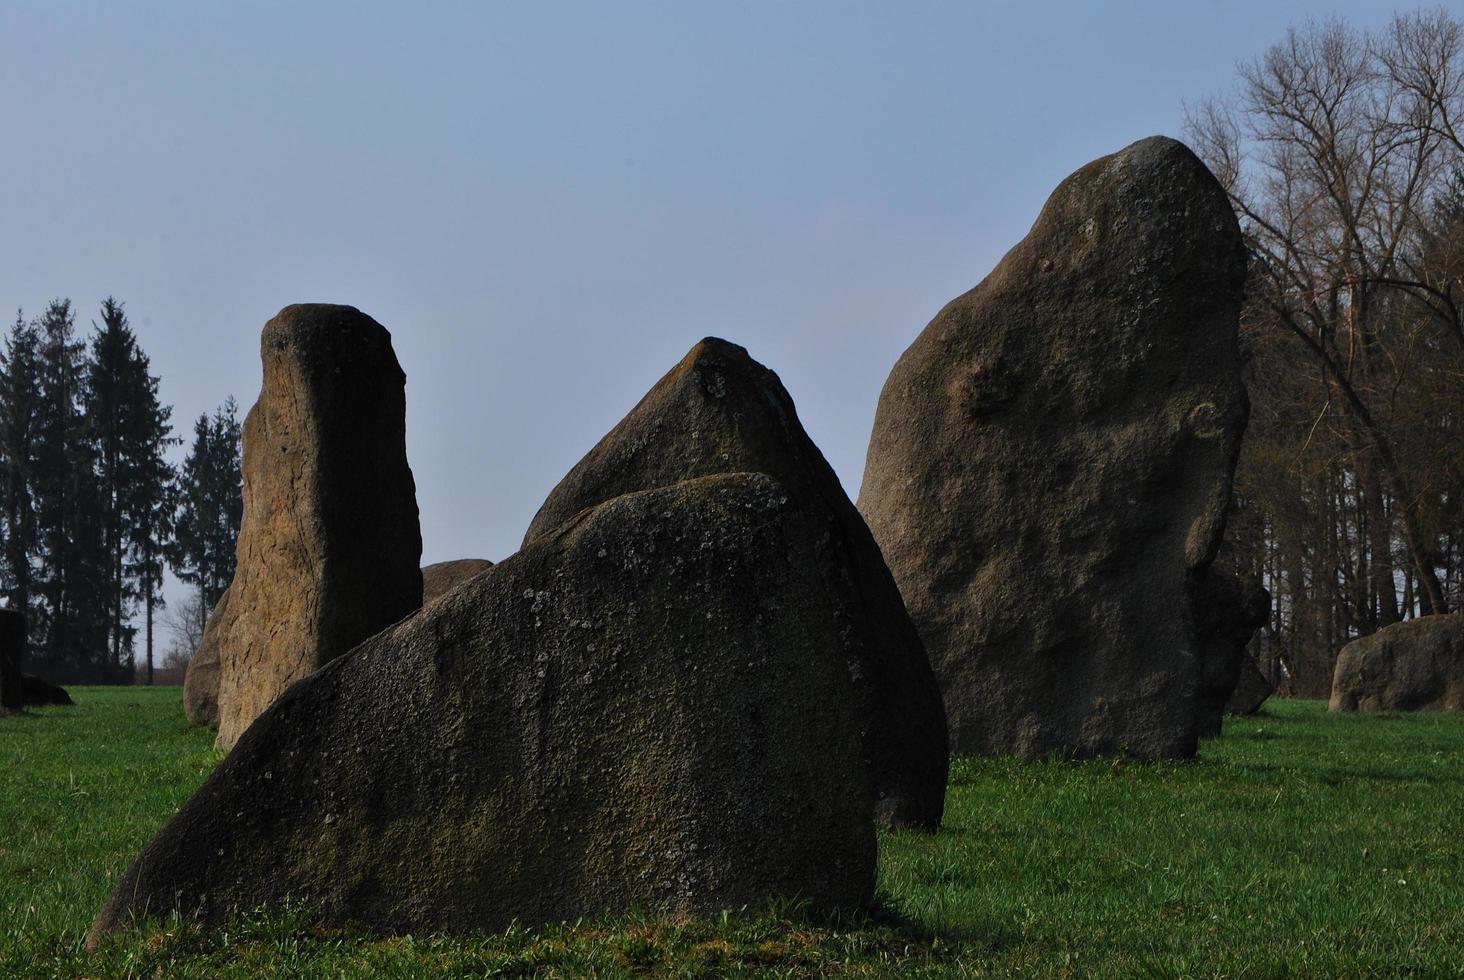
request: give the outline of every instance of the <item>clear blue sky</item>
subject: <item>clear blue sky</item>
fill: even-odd
[[[893,361],[946,300],[976,284],[1025,231],[1054,184],[1086,161],[1153,133],[1180,135],[1181,103],[1232,85],[1235,60],[1256,55],[1304,17],[1341,13],[1360,27],[1384,23],[1390,6],[1293,2],[893,3],[86,3],[0,1],[0,310],[38,312],[52,296],[71,296],[88,326],[103,295],[123,299],[182,432],[231,392],[246,410],[259,390],[258,330],[279,307],[302,300],[351,303],[388,326],[408,378],[408,449],[421,503],[425,561],[509,555],[548,489],[702,335],[738,341],[783,377],[810,432],[855,496],[878,391]]]

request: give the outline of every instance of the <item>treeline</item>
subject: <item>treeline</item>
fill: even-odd
[[[61,683],[132,683],[139,678],[139,645],[146,682],[153,678],[156,615],[164,605],[161,588],[166,567],[198,590],[200,599],[211,606],[233,575],[234,545],[242,513],[240,464],[241,432],[233,399],[195,422],[193,444],[179,472],[168,462],[168,451],[181,442],[170,430],[171,407],[159,403],[158,382],[119,302],[107,298],[88,338],[79,337],[70,300],[56,300],[31,320],[19,311],[0,352],[0,592],[9,607],[27,611],[29,668]]]
[[[1340,20],[1308,24],[1242,67],[1235,92],[1189,107],[1189,139],[1230,191],[1251,252],[1242,332],[1250,356],[1247,380],[1253,408],[1236,480],[1230,539],[1235,563],[1263,580],[1273,594],[1273,619],[1262,640],[1261,658],[1286,692],[1309,697],[1327,696],[1337,651],[1344,643],[1404,618],[1464,609],[1464,257],[1464,25],[1443,8],[1398,16],[1380,32],[1359,31]]]

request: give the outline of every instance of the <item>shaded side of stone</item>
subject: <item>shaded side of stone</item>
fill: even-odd
[[[1329,707],[1334,711],[1464,711],[1464,613],[1419,618],[1391,625],[1369,636],[1352,641],[1341,649],[1336,663]]]
[[[554,529],[580,512],[619,495],[707,475],[742,471],[767,473],[779,481],[821,525],[825,538],[818,552],[819,567],[839,602],[846,660],[857,697],[870,789],[878,822],[887,826],[938,827],[943,810],[949,755],[944,711],[929,661],[874,539],[826,460],[800,424],[793,401],[775,373],[750,357],[744,348],[714,337],[701,340],[566,476],[549,495],[528,529],[525,544]]]
[[[309,304],[286,307],[263,329],[261,344],[264,378],[260,396],[244,423],[244,511],[239,539],[237,569],[219,626],[218,744],[226,748],[289,685],[420,607],[420,534],[414,482],[405,454],[405,380],[385,328],[352,307]]]
[[[759,474],[709,478],[615,499],[565,525],[287,690],[127,869],[93,926],[89,942],[140,917],[179,910],[186,918],[223,924],[231,910],[295,903],[315,925],[363,923],[392,932],[492,930],[637,910],[680,918],[794,895],[819,908],[860,908],[873,896],[876,849],[849,683],[837,637],[835,604],[812,556],[822,534],[776,482]]]
[[[1243,716],[1256,714],[1274,691],[1274,686],[1262,671],[1252,655],[1246,654],[1242,659],[1240,675],[1233,692],[1226,705],[1225,714]]]
[[[1271,594],[1256,581],[1244,583],[1231,572],[1211,567],[1194,594],[1194,610],[1200,669],[1200,681],[1197,700],[1197,734],[1203,738],[1220,734],[1224,715],[1242,677],[1245,664],[1251,661],[1247,648],[1254,634],[1270,617]]]
[[[898,360],[881,393],[858,503],[899,585],[941,683],[955,752],[1080,756],[1119,752],[1152,757],[1182,757],[1194,753],[1199,662],[1189,595],[1218,550],[1248,402],[1240,378],[1236,331],[1246,262],[1238,225],[1223,189],[1193,153],[1176,141],[1156,136],[1081,168],[1054,191],[1029,233],[980,285],[946,305]]]

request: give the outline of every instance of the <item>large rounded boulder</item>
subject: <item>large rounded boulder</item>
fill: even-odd
[[[226,749],[285,688],[421,606],[421,542],[414,481],[405,454],[405,378],[385,328],[353,307],[306,304],[287,307],[265,325],[262,335],[263,383],[260,396],[244,423],[242,524],[237,544],[238,560],[227,603],[209,624],[218,659],[218,744]]]
[[[528,544],[585,509],[622,494],[714,474],[743,471],[766,473],[779,481],[818,525],[825,541],[815,556],[838,604],[844,653],[857,701],[869,789],[878,822],[885,826],[938,827],[943,810],[949,757],[944,709],[926,654],[873,537],[821,453],[803,429],[792,400],[776,374],[751,358],[743,347],[715,338],[702,339],[554,488],[534,518],[524,540]]]
[[[862,908],[874,891],[876,840],[863,774],[853,697],[839,638],[839,601],[817,569],[823,522],[765,474],[716,476],[616,498],[539,537],[517,554],[296,684],[272,705],[126,871],[96,920],[88,942],[148,914],[223,923],[232,910],[290,905],[321,926],[361,923],[391,932],[431,933],[488,930],[639,910],[681,918],[793,895],[819,908]]]
[[[1185,757],[1195,751],[1199,656],[1191,600],[1218,548],[1248,403],[1240,378],[1237,327],[1245,270],[1245,249],[1225,191],[1189,149],[1173,140],[1155,136],[1083,167],[1058,185],[1030,231],[983,282],[942,309],[897,362],[880,396],[859,503],[919,629],[944,694],[954,752],[1081,756],[1121,752],[1148,757]]]
[[[1340,652],[1334,670],[1330,709],[1334,711],[1464,711],[1464,614],[1427,616],[1394,624],[1368,636],[1349,642]]]

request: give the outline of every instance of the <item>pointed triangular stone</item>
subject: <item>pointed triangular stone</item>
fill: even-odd
[[[526,543],[562,524],[578,512],[621,494],[711,474],[746,471],[770,474],[819,519],[826,535],[819,566],[839,595],[842,642],[856,694],[869,782],[877,821],[886,826],[938,827],[943,809],[948,763],[945,716],[929,662],[873,538],[826,461],[800,424],[792,400],[775,374],[751,358],[744,348],[719,339],[703,339],[579,462],[550,494],[526,533]]]
[[[143,916],[170,914],[221,924],[233,910],[293,904],[316,925],[364,923],[393,932],[487,931],[638,910],[677,917],[764,904],[776,895],[806,900],[818,908],[861,908],[871,899],[875,881],[876,834],[865,792],[851,688],[834,622],[839,601],[819,571],[815,551],[826,546],[821,514],[808,514],[774,480],[762,474],[734,474],[623,496],[582,515],[291,687],[244,734],[234,749],[125,872],[93,926],[89,944]]]

